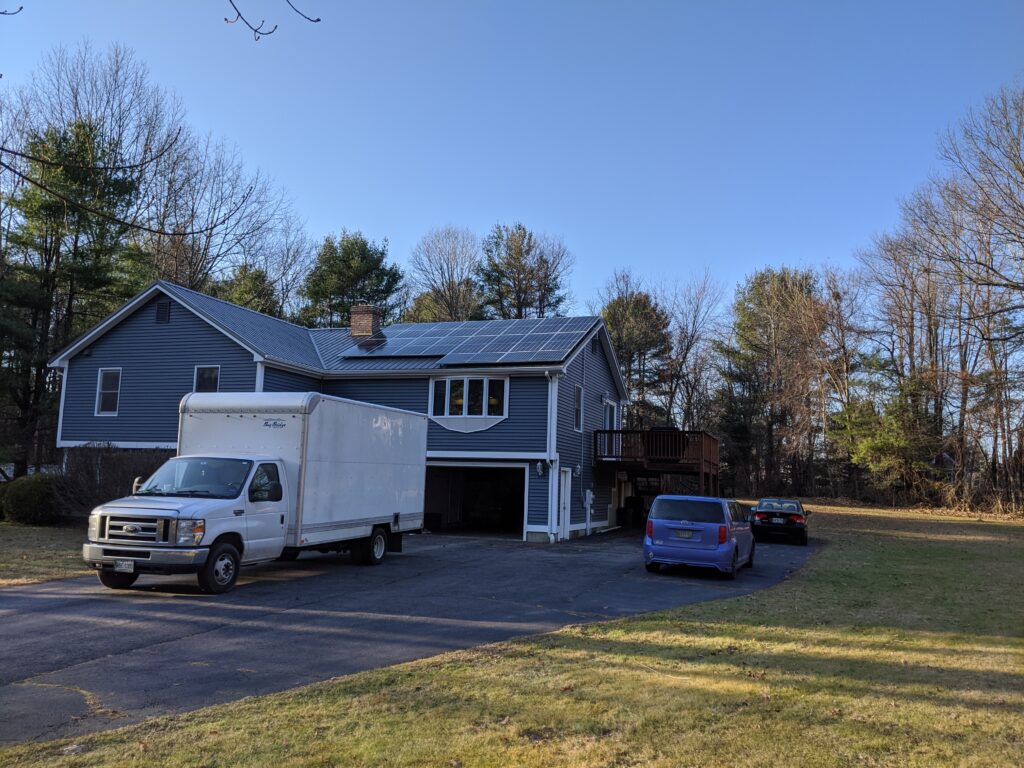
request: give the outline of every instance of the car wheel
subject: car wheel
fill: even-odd
[[[802,530],[798,535],[797,544],[801,546],[806,546],[808,543],[808,535],[806,530]]]
[[[740,567],[738,561],[738,553],[735,549],[734,552],[730,569],[726,574],[730,580],[735,580],[739,573]]]
[[[660,570],[660,564],[655,562],[649,562],[645,564],[645,568],[647,572],[652,573],[658,573]]]
[[[748,568],[753,568],[755,560],[756,545],[754,541],[751,544],[751,548],[746,566]]]
[[[120,573],[112,571],[100,570],[97,574],[99,580],[102,585],[111,589],[126,589],[132,586],[136,581],[139,575],[135,573]]]
[[[361,565],[376,565],[383,561],[387,550],[387,532],[382,528],[374,528],[371,536],[360,541],[352,550],[353,561]]]
[[[198,574],[198,581],[201,589],[206,592],[216,594],[224,593],[232,589],[237,580],[240,564],[240,558],[237,549],[232,545],[226,542],[222,542],[212,547],[206,562]]]

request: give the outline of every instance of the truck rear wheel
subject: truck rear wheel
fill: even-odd
[[[206,562],[198,574],[199,587],[206,592],[217,594],[225,593],[233,587],[237,579],[240,563],[240,559],[237,549],[227,542],[220,542],[211,549]]]
[[[99,580],[102,585],[111,589],[126,589],[132,586],[138,578],[138,574],[134,573],[121,573],[105,570],[100,570],[97,574]]]
[[[377,565],[383,560],[387,551],[388,537],[387,531],[382,528],[374,528],[370,537],[359,541],[352,549],[352,556],[355,563],[362,565]]]

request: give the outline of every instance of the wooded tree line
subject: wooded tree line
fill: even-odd
[[[762,269],[738,285],[731,305],[716,317],[718,291],[708,276],[674,292],[647,291],[629,272],[614,276],[601,303],[631,390],[630,426],[669,425],[708,429],[722,436],[727,486],[738,494],[842,495],[896,501],[963,505],[1002,504],[1020,507],[1024,480],[1024,314],[1024,89],[1006,88],[969,114],[940,143],[945,175],[927,182],[902,205],[900,224],[858,255],[856,269]]]

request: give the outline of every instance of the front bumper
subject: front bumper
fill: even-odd
[[[122,545],[104,545],[86,542],[83,546],[83,558],[90,567],[98,570],[114,568],[115,561],[129,559],[135,562],[135,572],[140,573],[173,574],[178,573],[196,573],[205,563],[209,552],[208,548],[131,547]]]

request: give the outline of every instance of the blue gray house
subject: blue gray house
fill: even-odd
[[[626,433],[617,433],[625,388],[602,319],[591,317],[400,324],[381,328],[379,311],[369,306],[354,307],[351,328],[308,329],[159,280],[77,340],[49,363],[63,372],[57,447],[103,444],[126,448],[176,448],[179,400],[190,391],[313,391],[422,412],[429,415],[426,521],[430,529],[482,528],[516,533],[524,539],[550,541],[581,535],[615,524],[615,513],[630,490],[620,455]]]

